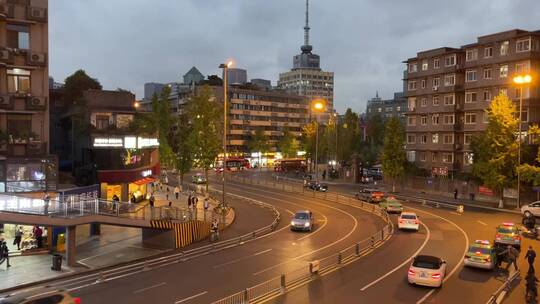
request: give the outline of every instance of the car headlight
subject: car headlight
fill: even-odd
[[[293,227],[295,225],[294,221],[291,221],[290,225],[291,224]]]
[[[308,223],[307,221],[304,225],[304,227],[309,227],[310,225],[309,221]]]

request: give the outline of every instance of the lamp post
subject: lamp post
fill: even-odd
[[[224,121],[223,124],[223,163],[222,186],[222,202],[223,206],[227,206],[225,198],[226,198],[226,194],[225,190],[226,180],[225,173],[226,175],[227,147],[227,105],[228,107],[227,98],[227,72],[228,68],[232,65],[232,61],[219,65],[219,68],[223,69],[223,95],[224,93],[223,101],[224,99],[223,112]]]
[[[334,123],[336,131],[335,134],[335,145],[336,143],[335,160],[336,163],[337,164],[333,165],[337,167],[338,153],[338,130],[339,126],[338,121],[338,114],[336,113],[333,114],[334,118]]]
[[[518,161],[517,166],[519,167],[521,163],[521,145],[522,137],[521,139],[522,127],[522,114],[523,92],[523,86],[532,82],[532,76],[528,74],[523,75],[518,75],[513,78],[513,82],[519,87],[519,110],[518,133]],[[520,174],[518,169],[517,172],[517,208],[520,208],[521,204],[520,199]]]
[[[318,160],[319,130],[319,125],[317,117],[315,116],[316,135],[315,164],[316,183],[318,183],[319,179],[318,178]],[[325,101],[323,100],[318,99],[312,101],[312,112],[317,113],[319,113],[324,112],[325,108]]]

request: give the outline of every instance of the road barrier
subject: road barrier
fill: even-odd
[[[314,280],[325,274],[332,272],[368,254],[381,245],[390,238],[394,230],[393,224],[388,214],[383,210],[377,206],[357,200],[356,198],[347,196],[337,193],[326,192],[322,193],[308,192],[302,186],[298,187],[294,185],[287,185],[273,181],[271,182],[251,179],[239,176],[231,176],[230,179],[244,183],[269,186],[276,189],[286,189],[283,191],[300,193],[345,205],[356,207],[380,217],[386,224],[381,230],[345,249],[324,258],[307,263],[303,266],[271,279],[233,294],[217,301],[212,304],[229,304],[262,303],[282,294],[293,288]],[[314,266],[314,262],[318,262],[316,268]],[[317,269],[315,273],[314,268]]]
[[[520,277],[520,271],[518,270],[513,273],[513,274],[509,276],[505,282],[494,292],[490,298],[486,303],[487,304],[499,304],[503,302],[504,298],[508,292],[512,287],[511,285]]]

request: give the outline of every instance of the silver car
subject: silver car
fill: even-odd
[[[540,201],[537,201],[527,205],[521,207],[521,211],[523,215],[528,216],[533,215],[537,217],[540,217]]]
[[[302,210],[304,211],[298,211],[293,217],[290,224],[290,229],[293,231],[297,230],[304,231],[311,231],[313,230],[314,222],[314,217],[312,212],[307,210]]]

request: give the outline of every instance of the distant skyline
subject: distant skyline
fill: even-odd
[[[182,81],[182,76],[194,65],[205,75],[220,74],[219,63],[233,57],[237,67],[247,69],[248,77],[270,79],[275,86],[280,72],[288,71],[292,66],[292,57],[299,52],[303,41],[304,12],[305,0],[238,0],[234,1],[166,0],[117,0],[113,1],[51,0],[49,4],[49,21],[50,75],[60,82],[77,69],[83,69],[101,82],[105,89],[123,88],[135,92],[138,99],[143,97],[144,83]],[[474,1],[457,0],[449,1],[418,0],[413,2],[396,0],[379,1],[373,0],[354,1],[336,0],[332,1],[310,0],[310,41],[313,46],[313,52],[321,56],[321,69],[335,72],[335,105],[340,114],[349,107],[358,112],[364,112],[367,101],[378,91],[381,98],[388,99],[402,89],[403,61],[421,51],[445,46],[456,47],[475,42],[477,37],[511,29],[540,30],[540,4],[533,0],[507,1],[478,0]]]

